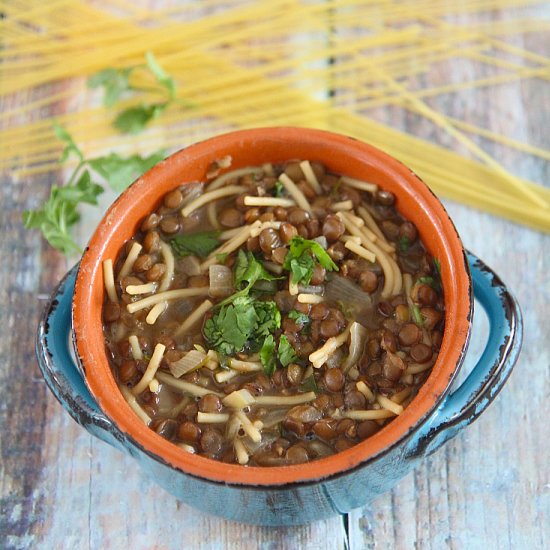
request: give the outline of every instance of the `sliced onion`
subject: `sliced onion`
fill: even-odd
[[[184,193],[184,197],[182,203],[180,207],[182,207],[189,203],[200,196],[203,192],[204,188],[204,184],[197,182],[193,183],[189,183],[183,187]]]
[[[324,293],[325,287],[321,285],[298,285],[298,289],[299,293],[310,294],[316,294],[321,295]]]
[[[190,351],[180,359],[177,361],[169,363],[169,367],[170,371],[175,378],[179,378],[184,375],[198,369],[204,365],[208,358],[204,352],[195,349]]]
[[[317,242],[322,248],[326,250],[328,247],[328,243],[326,237],[323,235],[321,235],[313,239],[313,241]]]
[[[368,332],[364,326],[357,322],[353,322],[350,331],[350,335],[349,354],[342,366],[342,369],[344,373],[359,361],[364,349]]]
[[[284,409],[275,409],[267,412],[261,419],[264,425],[264,429],[270,428],[279,424],[286,419],[286,415],[288,411],[288,408]]]
[[[244,445],[249,453],[253,454],[263,448],[267,448],[277,439],[277,435],[270,433],[266,433],[262,432],[262,440],[255,442],[248,435],[240,439]]]
[[[348,278],[336,275],[326,284],[326,294],[327,298],[338,301],[342,301],[351,304],[351,305],[356,304],[362,307],[368,307],[372,305],[372,299],[370,295],[362,290],[360,287]]]
[[[318,440],[308,442],[307,447],[308,451],[314,452],[315,458],[321,458],[327,456],[332,455],[334,452],[330,446],[323,442]]]
[[[229,267],[222,265],[214,264],[209,267],[209,277],[210,285],[209,294],[213,297],[226,297],[233,293],[234,286],[233,283],[233,275],[231,270]]]
[[[190,255],[185,257],[179,261],[179,267],[182,272],[189,276],[195,276],[201,274],[200,263],[197,257]]]
[[[344,353],[341,347],[335,350],[335,352],[331,355],[330,355],[326,361],[326,367],[329,368],[334,368],[339,367],[344,359]]]

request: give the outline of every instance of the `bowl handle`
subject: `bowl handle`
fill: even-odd
[[[36,352],[40,369],[46,383],[51,391],[76,422],[83,426],[90,433],[121,450],[127,451],[124,445],[125,437],[105,415],[100,409],[86,386],[82,375],[72,352],[71,337],[71,307],[78,264],[67,273],[50,297],[38,327],[36,343]]]
[[[427,455],[435,451],[444,443],[456,435],[461,429],[474,421],[494,399],[504,385],[516,362],[521,348],[522,338],[522,316],[518,303],[497,275],[476,256],[468,252],[467,255],[470,266],[475,297],[484,309],[489,321],[489,331],[485,348],[481,356],[465,380],[447,396],[435,413],[414,437],[409,448],[409,455]]]

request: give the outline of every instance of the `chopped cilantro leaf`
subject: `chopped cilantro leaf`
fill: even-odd
[[[308,315],[300,312],[296,310],[293,310],[289,312],[288,317],[293,320],[294,320],[296,324],[303,326],[305,326],[309,325],[311,321]]]
[[[274,301],[266,301],[254,300],[254,306],[258,319],[255,331],[255,334],[259,336],[269,336],[273,331],[281,326],[281,315]]]
[[[74,140],[67,130],[56,122],[54,122],[53,126],[56,137],[66,145],[59,162],[61,163],[65,162],[73,153],[82,163],[84,160],[84,155],[76,144]]]
[[[262,364],[266,375],[270,376],[274,373],[276,368],[275,355],[275,341],[273,336],[269,334],[265,339],[259,353]]]
[[[125,158],[115,153],[89,160],[88,162],[92,169],[105,178],[111,188],[117,192],[121,192],[127,187],[139,176],[151,168],[166,157],[164,151],[159,151],[149,156],[143,157],[137,154]]]
[[[104,95],[103,102],[106,107],[112,107],[121,97],[124,93],[132,90],[129,80],[130,75],[134,68],[107,68],[95,74],[88,79],[88,87],[93,88],[104,87]]]
[[[246,288],[251,288],[256,282],[261,280],[268,281],[272,281],[278,278],[272,275],[264,268],[262,263],[255,258],[253,254],[249,251],[246,253],[240,248],[235,266],[235,284],[238,289],[243,283],[247,283]]]
[[[220,253],[216,254],[216,259],[219,263],[224,264],[227,259],[229,255],[229,253]]]
[[[402,252],[407,252],[410,247],[410,238],[405,235],[399,239],[398,244],[399,250]]]
[[[308,392],[312,391],[316,393],[318,393],[319,390],[315,379],[313,375],[312,375],[307,378],[303,380],[299,388],[301,392]]]
[[[292,273],[292,283],[296,284],[301,283],[308,285],[313,275],[315,263],[310,254],[306,253],[298,258],[292,258],[289,263],[290,269]]]
[[[55,248],[67,255],[80,251],[70,234],[70,228],[77,223],[80,218],[77,208],[82,203],[97,205],[97,196],[103,192],[103,188],[92,181],[89,171],[85,169],[76,182],[61,186],[53,185],[48,199],[40,209],[23,212],[23,223],[26,228],[36,228],[40,229],[47,241]]]
[[[297,362],[298,358],[295,351],[293,347],[290,343],[285,335],[281,335],[277,352],[278,358],[283,367],[287,367],[290,363]]]
[[[290,246],[283,265],[284,269],[292,272],[292,283],[296,284],[301,283],[308,284],[312,277],[314,266],[313,255],[322,267],[329,271],[338,271],[338,267],[333,261],[327,252],[315,241],[305,239],[299,236],[294,236],[290,242]]]
[[[143,104],[128,108],[119,113],[116,117],[113,123],[114,127],[121,131],[122,133],[135,134],[141,132],[150,121],[158,117],[165,110],[168,105],[167,101],[166,103],[148,104]]]
[[[280,327],[281,319],[280,313],[274,302],[263,302],[248,296],[240,296],[233,299],[232,303],[222,306],[213,317],[207,320],[204,327],[204,335],[210,346],[220,353],[231,356],[246,349],[257,351],[262,348],[265,339]]]
[[[434,257],[433,262],[434,268],[436,273],[435,273],[437,277],[441,278],[441,264],[439,259],[435,258]]]
[[[419,307],[413,304],[410,308],[411,314],[414,321],[418,326],[423,326],[424,324],[424,320],[420,310]]]
[[[170,240],[170,244],[178,256],[183,257],[190,255],[194,255],[203,258],[207,256],[219,246],[219,231],[207,231],[190,234],[185,234],[179,235]]]
[[[433,288],[436,292],[440,292],[441,288],[440,283],[439,281],[430,276],[423,276],[418,279],[418,282],[421,283],[428,285]]]
[[[273,188],[273,196],[278,197],[279,197],[283,196],[284,188],[284,184],[280,181],[278,179]]]
[[[151,72],[155,77],[161,86],[165,88],[168,93],[170,100],[174,99],[176,95],[176,88],[174,79],[168,75],[156,60],[152,52],[146,52],[146,58],[147,66]]]

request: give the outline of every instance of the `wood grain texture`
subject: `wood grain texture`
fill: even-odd
[[[47,390],[38,373],[34,355],[34,333],[43,303],[40,297],[50,291],[68,267],[66,261],[46,246],[36,233],[23,230],[20,221],[21,210],[40,205],[55,177],[21,181],[4,173],[0,188],[0,262],[2,318],[0,329],[0,547],[14,549],[167,549],[327,549],[484,549],[542,550],[550,547],[550,425],[548,421],[550,394],[550,237],[448,201],[446,205],[466,246],[498,272],[519,299],[524,314],[525,338],[520,361],[502,393],[479,420],[425,461],[387,494],[349,516],[292,528],[258,528],[209,517],[181,504],[144,476],[132,460],[92,437],[73,422]],[[550,82],[535,79],[447,95],[430,100],[450,114],[550,150]],[[479,139],[480,144],[514,174],[550,185],[550,164]],[[373,116],[438,143],[447,144],[462,152],[445,134],[417,116],[390,109],[377,109]],[[486,75],[488,67],[465,58],[456,63],[440,63],[419,87]],[[550,37],[540,34],[517,37],[515,44],[549,56]],[[470,363],[481,348],[486,326],[477,314]],[[47,91],[41,90],[7,99],[0,106],[4,112]],[[485,21],[497,20],[509,14],[505,11],[484,13]],[[90,213],[81,234],[84,241],[96,214]],[[549,3],[534,8],[541,17],[550,17]],[[36,112],[34,117],[48,117],[51,113]]]

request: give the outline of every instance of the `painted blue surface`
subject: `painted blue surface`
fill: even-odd
[[[502,388],[518,357],[522,338],[521,314],[517,303],[494,273],[473,255],[468,254],[475,297],[487,312],[490,323],[487,345],[480,359],[464,382],[441,402],[438,408],[409,434],[386,452],[353,470],[316,483],[262,488],[236,486],[213,482],[192,476],[164,464],[162,460],[145,452],[133,441],[118,430],[99,408],[89,392],[69,351],[71,326],[71,304],[77,268],[70,271],[52,296],[38,330],[37,353],[42,374],[53,393],[73,418],[94,435],[134,457],[145,471],[158,483],[181,500],[203,511],[227,518],[256,524],[275,525],[298,524],[325,518],[357,508],[389,489],[423,458],[432,452],[478,417]]]

